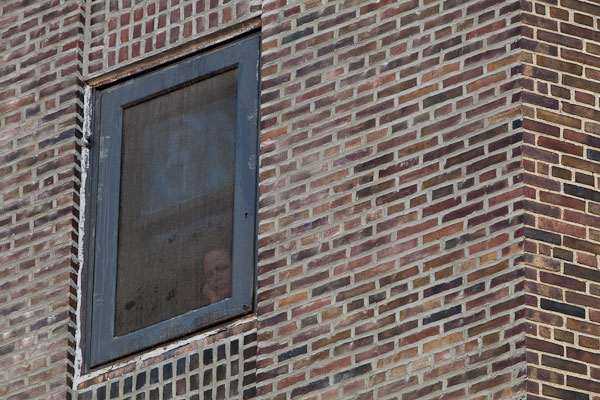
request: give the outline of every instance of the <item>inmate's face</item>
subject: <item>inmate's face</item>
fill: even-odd
[[[204,295],[208,297],[212,303],[222,300],[231,296],[231,283],[232,269],[231,256],[225,250],[212,250],[205,255],[204,262],[204,270],[205,274],[204,287]]]

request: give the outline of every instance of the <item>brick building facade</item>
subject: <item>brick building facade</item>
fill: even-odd
[[[600,4],[595,0],[267,0],[3,0],[0,9],[0,399],[20,399],[412,399],[600,399]],[[85,368],[86,274],[85,252],[89,155],[95,145],[93,92],[259,32],[261,36],[260,152],[255,306],[252,313],[95,368]]]

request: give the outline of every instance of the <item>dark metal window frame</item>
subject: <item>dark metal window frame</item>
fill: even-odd
[[[260,39],[257,34],[229,44],[95,92],[93,100],[93,127],[96,137],[90,151],[90,170],[87,187],[88,217],[86,265],[91,265],[87,272],[87,289],[83,319],[86,327],[83,332],[84,352],[84,371],[89,369],[247,313],[253,310],[254,298],[256,251],[256,219],[257,189],[259,66]],[[236,67],[238,71],[234,206],[232,286],[232,297],[122,336],[114,337],[116,274],[117,258],[117,233],[119,205],[122,121],[123,107],[137,101],[158,96],[175,88]]]

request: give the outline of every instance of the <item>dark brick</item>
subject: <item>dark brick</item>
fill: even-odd
[[[567,194],[582,198],[583,198],[597,202],[600,202],[600,192],[579,186],[574,185],[566,183],[564,183],[564,192]]]
[[[293,398],[307,394],[312,392],[318,390],[325,388],[329,386],[329,378],[324,378],[311,382],[308,384],[303,386],[299,386],[294,388],[291,393],[291,397]]]
[[[449,90],[429,97],[423,100],[423,107],[426,108],[439,103],[455,98],[462,95],[462,88],[460,86]]]
[[[457,305],[446,310],[441,311],[431,314],[430,316],[423,319],[423,325],[426,325],[452,316],[458,314],[462,311],[462,307],[461,305]]]
[[[350,285],[350,277],[343,277],[336,280],[312,289],[312,296],[318,296],[325,293],[336,291],[334,290]]]
[[[564,371],[568,371],[579,374],[587,375],[587,365],[564,359],[551,356],[546,354],[542,354],[541,363],[546,366]]]
[[[423,295],[426,298],[460,286],[463,282],[463,278],[459,277],[449,282],[439,284],[424,290]]]
[[[136,390],[138,390],[142,388],[146,383],[146,372],[142,372],[136,376]]]
[[[278,355],[278,362],[282,362],[300,355],[308,353],[307,352],[307,346],[306,344],[304,345],[296,348],[286,352]]]
[[[589,400],[589,395],[583,393],[554,387],[543,384],[542,389],[542,393],[546,396],[550,396],[556,398],[567,400]]]
[[[524,236],[531,239],[543,241],[548,243],[560,245],[561,243],[561,236],[557,234],[550,232],[538,230],[533,228],[525,227],[523,230]]]
[[[581,318],[585,318],[585,310],[582,308],[548,299],[542,298],[540,301],[540,305],[542,309],[553,311],[564,314],[575,316]]]
[[[126,377],[124,381],[123,389],[123,393],[126,394],[131,393],[133,389],[133,385],[132,384],[133,380],[132,377]]]
[[[565,263],[564,268],[564,272],[566,275],[573,276],[587,280],[595,281],[596,282],[600,282],[600,271],[596,269],[592,269],[575,265],[569,263]]]
[[[152,368],[150,372],[150,376],[149,380],[150,384],[153,384],[159,382],[159,369],[157,368]]]
[[[371,371],[371,364],[369,363],[335,374],[334,377],[334,383],[338,383],[358,376],[363,375]]]

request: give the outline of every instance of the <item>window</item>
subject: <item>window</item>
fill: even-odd
[[[255,253],[256,184],[259,38],[254,36],[95,92],[95,143],[92,147],[90,201],[92,205],[89,212],[92,230],[89,241],[88,262],[92,264],[89,326],[89,366],[95,366],[249,312],[253,304]]]

